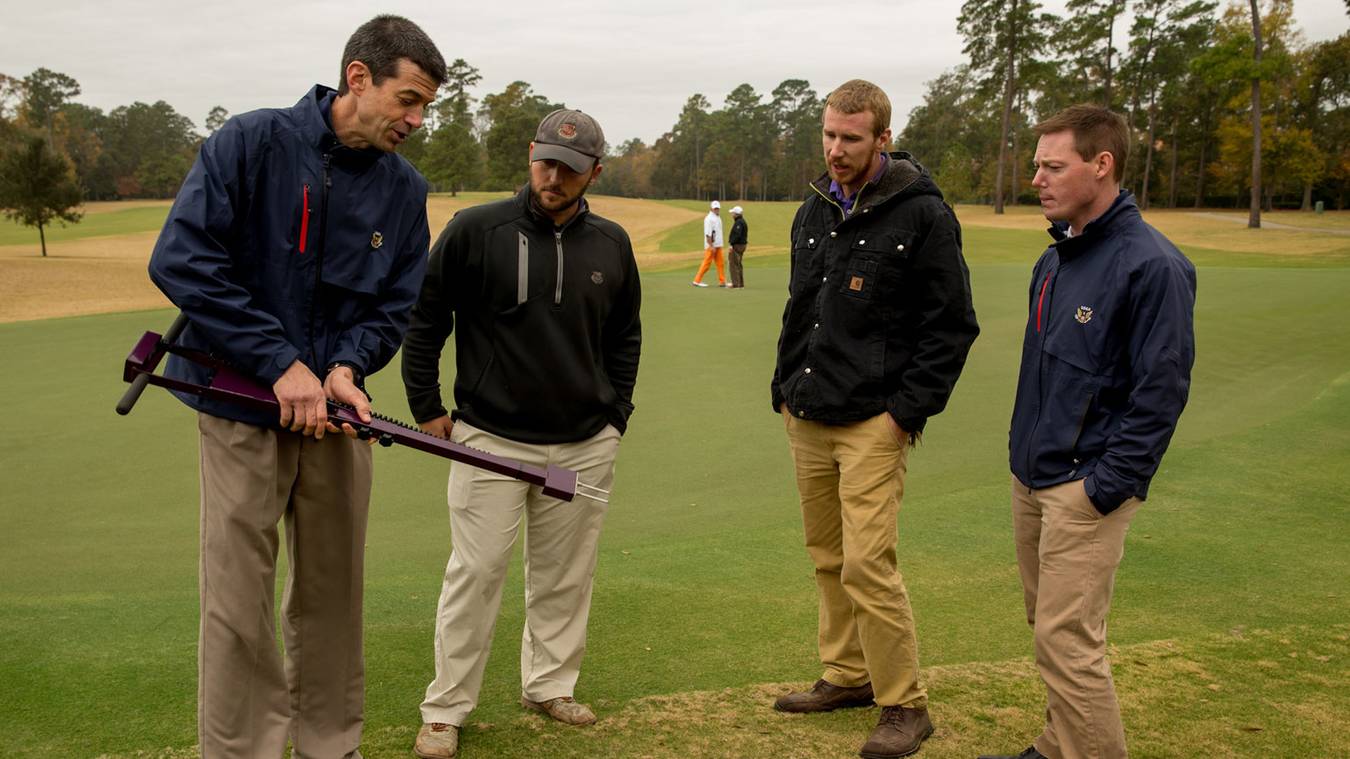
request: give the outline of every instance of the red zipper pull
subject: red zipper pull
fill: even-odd
[[[303,206],[298,251],[302,254],[306,252],[307,242],[309,217],[311,212],[309,200],[310,190],[310,186],[306,183],[303,188]]]

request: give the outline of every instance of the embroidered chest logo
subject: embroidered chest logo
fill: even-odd
[[[852,276],[849,283],[849,288],[851,291],[858,292],[862,290],[864,285],[864,278],[860,276]]]
[[[597,285],[603,285],[605,277],[601,271],[592,271],[590,277],[592,282]]]
[[[1074,319],[1082,324],[1087,324],[1093,318],[1093,309],[1089,306],[1079,306],[1076,311]]]
[[[375,231],[372,235],[370,244],[371,244],[372,249],[379,249],[383,243],[383,236],[381,232]]]

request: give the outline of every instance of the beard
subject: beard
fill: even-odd
[[[580,201],[589,186],[584,184],[581,189],[573,195],[568,195],[560,185],[555,184],[551,185],[537,186],[531,184],[530,197],[535,207],[549,214],[555,214],[564,211]],[[550,195],[544,195],[546,191]]]

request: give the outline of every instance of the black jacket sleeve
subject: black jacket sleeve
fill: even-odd
[[[609,314],[602,330],[602,349],[606,376],[618,399],[610,421],[620,433],[625,432],[628,420],[634,409],[632,398],[638,371],[642,334],[640,318],[641,294],[640,278],[630,240],[624,234],[622,254],[625,262],[624,288]]]
[[[913,254],[908,287],[904,296],[914,307],[906,310],[904,330],[913,336],[911,358],[887,404],[888,410],[902,428],[911,433],[922,432],[927,420],[944,409],[979,331],[972,300],[968,268],[963,257],[960,225],[945,203],[934,213],[922,244]]]
[[[446,415],[439,382],[440,360],[444,346],[453,329],[457,281],[456,272],[463,259],[465,246],[463,225],[457,225],[453,218],[433,245],[418,299],[412,310],[402,352],[402,375],[409,404],[415,421],[421,423]]]

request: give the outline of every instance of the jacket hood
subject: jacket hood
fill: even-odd
[[[853,209],[855,213],[862,208],[879,206],[897,199],[904,199],[922,195],[931,195],[941,199],[943,195],[926,169],[906,150],[887,153],[889,159],[886,171],[875,184],[867,183],[860,190],[859,204]],[[831,179],[827,170],[811,184],[824,198],[831,198],[829,191]]]

